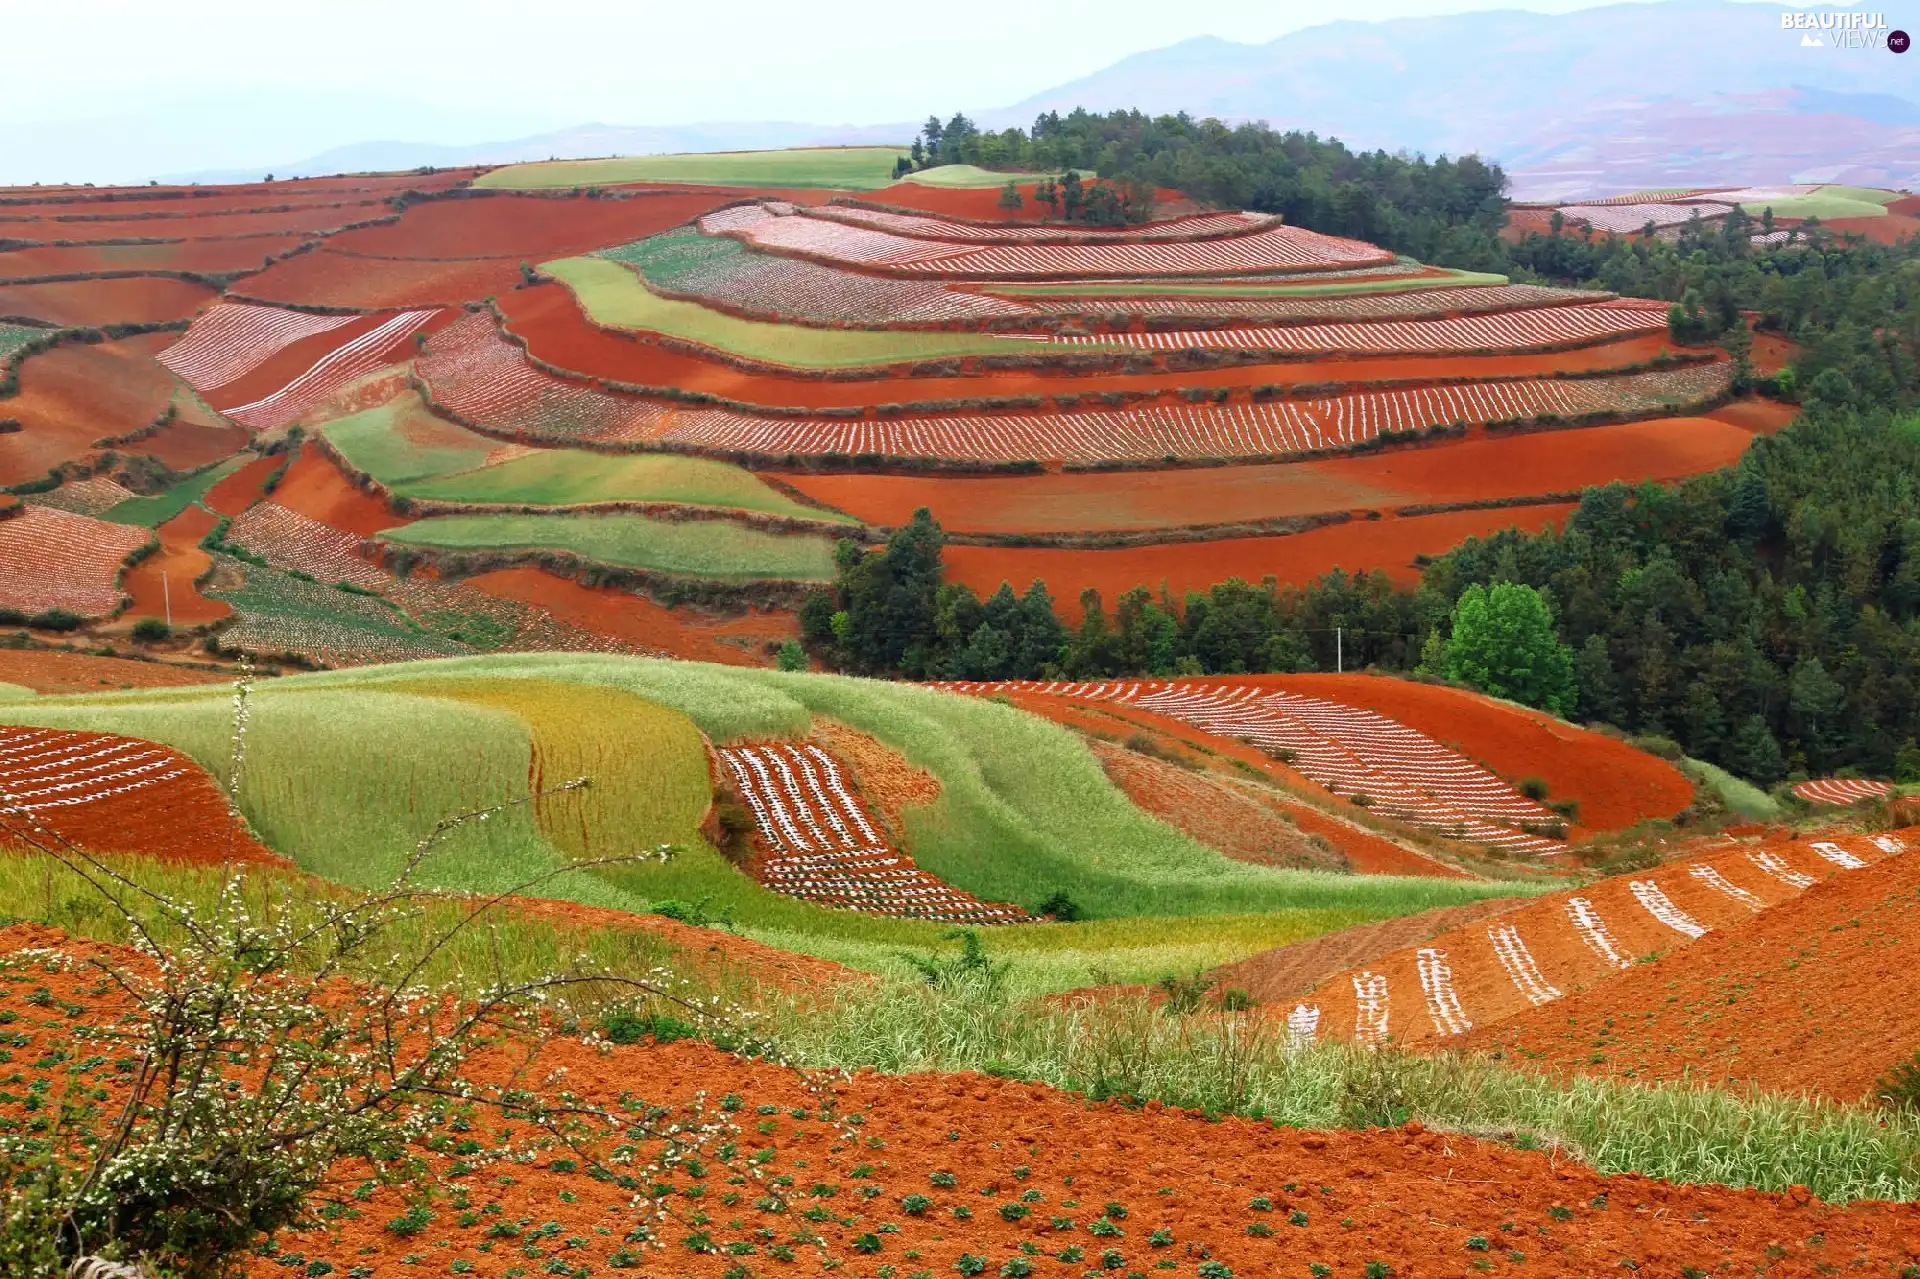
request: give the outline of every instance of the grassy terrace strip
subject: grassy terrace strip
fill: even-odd
[[[559,551],[596,563],[680,577],[725,582],[830,580],[834,571],[832,542],[823,536],[776,534],[709,521],[673,521],[628,514],[539,515],[535,514],[438,515],[378,535],[390,545],[455,552]]]
[[[1526,890],[1513,884],[1282,871],[1231,861],[1143,814],[1113,787],[1082,740],[1067,730],[1004,705],[890,683],[676,662],[552,654],[503,656],[294,676],[256,687],[242,808],[260,837],[310,871],[356,884],[379,884],[439,815],[524,794],[536,749],[552,775],[599,775],[588,802],[611,806],[583,828],[624,853],[643,832],[623,806],[624,761],[679,757],[655,728],[636,736],[628,699],[677,710],[716,743],[800,735],[819,714],[873,735],[940,779],[941,797],[905,813],[907,847],[922,868],[976,895],[1033,906],[1062,890],[1099,918],[1083,923],[1018,926],[993,932],[994,949],[1017,959],[1014,984],[1031,992],[1088,985],[1097,967],[1133,981],[1214,964],[1357,922]],[[939,945],[940,925],[827,910],[767,892],[691,833],[682,833],[682,853],[664,865],[622,869],[616,879],[568,878],[554,895],[627,907],[668,899],[701,901],[759,940],[879,971],[902,971],[898,949]],[[230,747],[230,693],[219,687],[39,699],[7,708],[10,721],[120,732],[170,743],[222,776]],[[562,855],[565,813],[548,836],[517,818],[464,833],[436,883],[483,889]],[[472,682],[472,698],[450,701],[453,681]],[[572,688],[577,706],[536,686]],[[526,689],[517,701],[502,686],[513,681]]]
[[[502,445],[428,413],[412,394],[324,425],[323,434],[352,467],[372,477],[396,497],[478,505],[569,507],[603,504],[676,504],[751,512],[784,518],[855,525],[851,518],[792,500],[737,466],[709,459],[669,454],[609,454],[563,449],[537,449],[488,463]]]
[[[108,510],[100,517],[111,522],[155,528],[173,518],[198,501],[219,481],[253,460],[253,454],[242,453],[199,471],[161,494],[132,498],[119,503]]]
[[[1024,183],[1041,179],[1047,175],[989,170],[968,164],[945,164],[906,175],[903,181],[925,186],[947,188],[998,188],[1010,181]],[[1076,170],[1083,180],[1092,181],[1099,177],[1093,170]]]
[[[230,604],[235,610],[235,624],[222,633],[222,641],[231,647],[267,654],[291,653],[330,665],[349,665],[375,661],[401,661],[471,653],[470,647],[424,632],[384,600],[293,575],[287,571],[216,555],[215,561],[242,584],[235,588],[206,587],[202,593]]]
[[[713,186],[869,190],[891,185],[894,162],[908,153],[904,147],[870,146],[607,158],[598,160],[551,161],[502,167],[482,175],[471,184],[480,188],[525,190],[649,183],[675,183]],[[990,185],[1003,185],[1004,177]]]
[[[663,297],[649,289],[636,271],[599,256],[556,260],[542,264],[541,270],[568,286],[591,322],[609,328],[650,331],[763,364],[806,369],[843,369],[973,355],[1035,356],[1038,345],[1027,339],[976,334],[813,329],[739,318],[694,303]],[[1106,349],[1100,343],[1086,349]]]

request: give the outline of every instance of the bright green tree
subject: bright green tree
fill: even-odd
[[[1446,648],[1446,676],[1493,695],[1564,714],[1574,709],[1577,685],[1573,652],[1556,636],[1551,608],[1536,589],[1516,583],[1498,581],[1489,588],[1475,583],[1460,596],[1452,615],[1452,632]]]

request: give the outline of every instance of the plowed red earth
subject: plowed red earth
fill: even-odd
[[[762,1225],[781,1240],[797,1228],[787,1200],[828,1204],[824,1220],[806,1224],[821,1240],[779,1267],[794,1274],[859,1273],[847,1261],[949,1273],[996,1273],[1031,1246],[1034,1275],[1099,1273],[1106,1248],[1145,1274],[1164,1259],[1189,1276],[1208,1258],[1235,1275],[1292,1274],[1317,1261],[1334,1274],[1469,1274],[1470,1237],[1491,1241],[1498,1266],[1525,1264],[1525,1273],[1590,1277],[1624,1268],[1665,1276],[1696,1265],[1717,1273],[1815,1274],[1837,1269],[1884,1275],[1920,1256],[1920,1205],[1863,1202],[1835,1208],[1807,1195],[1674,1185],[1633,1175],[1602,1176],[1564,1158],[1421,1128],[1315,1132],[1236,1118],[1217,1122],[1152,1101],[1137,1109],[978,1074],[814,1077],[695,1044],[599,1046],[557,1035],[485,1050],[468,1063],[476,1085],[525,1087],[617,1114],[630,1102],[661,1107],[667,1120],[719,1125],[699,1163],[647,1170],[677,1189],[700,1185],[705,1194],[670,1196],[664,1221],[615,1182],[588,1177],[568,1150],[457,1174],[451,1156],[420,1151],[435,1176],[466,1188],[471,1211],[436,1206],[428,1231],[402,1237],[384,1228],[410,1205],[401,1189],[379,1190],[328,1226],[279,1236],[274,1258],[250,1258],[246,1274],[272,1279],[297,1256],[303,1270],[406,1265],[500,1279],[510,1268],[531,1273],[529,1247],[597,1275],[639,1257],[639,1274],[718,1277],[746,1264],[725,1243],[767,1247]],[[90,965],[34,965],[21,971],[76,1016],[48,1015],[8,993],[32,1055],[83,1054],[73,1023],[108,1025],[126,1006]],[[125,953],[66,939],[56,930],[21,924],[0,934],[0,950],[48,949],[126,963]],[[751,1185],[732,1206],[712,1149],[730,1140],[778,1185]],[[604,1134],[583,1124],[579,1140],[598,1158],[626,1139],[622,1123]],[[510,1128],[481,1107],[474,1134],[490,1145]],[[714,1250],[696,1253],[683,1243],[700,1211]],[[649,1220],[662,1250],[623,1243],[624,1235]],[[930,1199],[925,1215],[902,1214],[897,1200],[915,1192]],[[1008,1222],[995,1207],[1025,1201],[1037,1194],[1024,1218]],[[637,1172],[662,1152],[644,1141],[631,1151]],[[1047,1256],[1078,1246],[1084,1258],[1061,1264]],[[109,1105],[124,1082],[101,1072]],[[738,1116],[715,1105],[728,1094],[740,1097]],[[24,1118],[23,1101],[8,1099],[8,1119]],[[1101,1215],[1114,1226],[1103,1238],[1090,1230]]]
[[[1106,702],[1082,704],[1057,696],[1015,692],[1005,694],[1012,703],[1027,711],[1077,729],[1103,735],[1140,727],[1167,740],[1204,747],[1211,755],[1229,758],[1281,779],[1301,791],[1325,794],[1321,789],[1285,765],[1250,745],[1206,734],[1182,722],[1135,707]],[[1278,791],[1271,798],[1302,831],[1326,839],[1356,871],[1365,874],[1407,875],[1464,878],[1465,874],[1452,866],[1413,851],[1368,830],[1336,818],[1305,802]]]
[[[234,381],[206,391],[207,402],[222,412],[250,404],[275,393],[306,372],[329,353],[358,339],[393,318],[386,314],[374,314],[358,318],[339,328],[312,335],[292,343]],[[416,349],[414,338],[408,333],[395,339],[378,355],[383,361],[392,362],[410,358]],[[427,325],[429,331],[443,324],[448,317],[437,317]]]
[[[1873,242],[1890,245],[1903,238],[1910,238],[1920,233],[1920,217],[1895,212],[1891,206],[1884,215],[1836,219],[1821,223],[1824,228],[1834,233],[1860,235]]]
[[[102,220],[59,221],[46,218],[9,225],[9,238],[57,243],[157,239],[163,240],[228,239],[323,233],[392,215],[392,210],[380,198],[359,198],[281,212],[114,218]],[[113,212],[113,206],[83,207],[74,211],[88,214]],[[271,207],[271,201],[256,202]]]
[[[365,255],[432,259],[514,257],[534,260],[573,255],[661,233],[729,201],[728,194],[657,194],[614,199],[588,199],[581,197],[503,196],[436,201],[413,205],[397,223],[347,232],[329,242],[329,248]]]
[[[1582,729],[1538,711],[1445,686],[1364,674],[1298,674],[1279,676],[1224,677],[1214,682],[1268,686],[1372,710],[1428,735],[1514,782],[1533,775],[1548,783],[1550,798],[1579,800],[1579,825],[1591,830],[1620,829],[1648,818],[1670,818],[1693,801],[1693,788],[1684,775],[1667,762],[1604,735]]]
[[[1037,181],[1016,184],[1026,204],[1012,217],[997,204],[1003,188],[984,189],[942,188],[908,181],[873,191],[856,194],[854,198],[866,203],[895,206],[951,216],[979,220],[1035,222],[1042,218],[1047,210],[1033,199]]]
[[[168,374],[149,356],[173,336],[165,333],[94,345],[66,344],[30,357],[19,366],[19,395],[0,403],[0,415],[20,421],[21,430],[0,435],[0,484],[15,484],[42,476],[53,467],[88,454],[95,439],[128,433],[150,425],[167,408],[175,388]]]
[[[1261,1004],[1293,1001],[1330,976],[1373,962],[1406,946],[1417,945],[1443,933],[1510,911],[1526,898],[1488,898],[1459,906],[1438,908],[1412,915],[1369,922],[1264,952],[1212,972],[1217,988],[1243,988]]]
[[[126,617],[170,618],[175,626],[196,626],[231,616],[231,606],[224,601],[204,598],[195,587],[195,580],[210,567],[211,559],[198,543],[218,522],[218,517],[194,505],[157,529],[161,548],[128,571],[122,578],[123,588],[133,596]]]
[[[951,531],[987,533],[1116,531],[1241,522],[1359,508],[1474,501],[1567,492],[1615,481],[1670,480],[1711,470],[1737,459],[1752,438],[1750,431],[1723,421],[1688,416],[1501,438],[1484,434],[1454,443],[1322,461],[1162,472],[1072,473],[1025,477],[953,478],[792,474],[781,477],[804,494],[872,524],[903,525],[917,508],[926,507]]]
[[[190,471],[231,456],[246,445],[252,436],[245,429],[221,419],[190,398],[180,397],[174,401],[175,418],[154,435],[122,447],[126,451],[150,455],[175,471]]]
[[[321,249],[285,260],[230,290],[233,296],[273,303],[291,303],[364,310],[390,309],[459,304],[509,292],[521,283],[518,258],[488,258],[445,262],[392,260],[349,256]]]
[[[668,609],[645,597],[595,588],[530,567],[499,570],[464,579],[464,583],[495,596],[539,607],[564,622],[644,648],[659,649],[680,658],[734,665],[764,666],[764,649],[799,635],[797,619],[792,612],[756,609],[738,618],[716,619],[687,608]]]
[[[154,324],[189,318],[218,296],[216,291],[201,284],[165,277],[98,279],[45,284],[0,285],[0,316],[26,316],[60,326],[102,326],[112,324]]]
[[[1715,420],[1730,423],[1754,434],[1772,434],[1790,424],[1799,413],[1799,406],[1769,400],[1753,398],[1732,402],[1709,412],[1707,416]]]
[[[352,486],[331,463],[315,449],[305,449],[288,470],[273,495],[274,501],[302,515],[363,537],[410,523],[410,518],[392,513],[383,501]]]
[[[1607,369],[1647,361],[1667,346],[1661,337],[1643,337],[1550,355],[1365,359],[1269,364],[1188,372],[1085,376],[1006,371],[949,377],[890,377],[845,381],[745,372],[726,364],[693,356],[592,326],[563,285],[545,284],[525,289],[501,290],[496,299],[510,333],[524,340],[530,355],[565,371],[631,384],[702,392],[758,406],[819,408],[992,396],[1087,395],[1116,390],[1172,391],[1180,388],[1373,380],[1440,380],[1551,374],[1558,371]],[[302,255],[248,282],[240,291],[269,301],[269,280],[316,255]]]
[[[265,455],[250,462],[217,482],[202,499],[202,504],[219,514],[230,517],[237,517],[263,496],[262,488],[268,476],[286,460],[283,456]]]
[[[1640,1080],[1689,1078],[1704,1082],[1746,1083],[1789,1092],[1810,1089],[1841,1100],[1870,1097],[1878,1077],[1920,1044],[1920,999],[1914,995],[1920,968],[1920,857],[1912,851],[1863,870],[1837,873],[1794,900],[1720,930],[1662,959],[1470,1035],[1468,1043],[1564,1073],[1615,1075]],[[1908,845],[1920,849],[1920,838],[1906,831]]]
[[[963,582],[985,596],[1009,581],[1020,591],[1035,579],[1044,580],[1061,607],[1077,612],[1076,600],[1086,588],[1098,589],[1108,601],[1141,584],[1157,591],[1163,582],[1177,595],[1235,577],[1256,583],[1269,574],[1283,584],[1305,584],[1339,567],[1351,574],[1380,569],[1396,582],[1412,585],[1420,578],[1415,556],[1442,554],[1469,538],[1511,527],[1536,533],[1550,524],[1563,524],[1574,503],[1546,504],[1350,522],[1289,535],[1097,550],[948,546],[944,553],[947,580]]]
[[[1757,370],[1763,375],[1777,374],[1798,358],[1802,352],[1799,345],[1777,334],[1769,333],[1756,333],[1754,337],[1751,358]]]
[[[0,253],[0,280],[107,271],[177,271],[215,273],[260,270],[269,258],[284,254],[307,237],[292,235],[153,244],[46,246]]]
[[[157,662],[95,656],[59,650],[25,650],[0,648],[0,683],[14,684],[47,694],[93,692],[131,688],[172,687],[228,682],[234,677],[230,674]]]
[[[28,846],[31,838],[60,840],[96,853],[141,855],[169,861],[220,864],[235,862],[286,863],[231,818],[227,798],[211,777],[186,755],[158,743],[115,735],[5,727],[5,708],[0,706],[0,746],[28,745],[34,759],[0,760],[0,781],[14,803],[30,806],[38,800],[59,796],[35,796],[34,789],[61,786],[68,799],[0,817],[0,848]],[[63,752],[53,762],[73,761],[53,770],[38,756],[47,751]],[[70,802],[85,794],[87,802]]]

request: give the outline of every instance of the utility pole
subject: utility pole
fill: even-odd
[[[1343,654],[1343,627],[1336,626],[1336,673],[1343,673],[1344,669]]]
[[[163,571],[162,575],[163,585],[163,604],[167,626],[171,630],[170,586],[168,574]]]

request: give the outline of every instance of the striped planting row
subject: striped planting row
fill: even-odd
[[[1274,215],[1244,212],[1197,214],[1156,223],[1110,229],[1085,226],[1036,225],[1027,223],[981,224],[955,222],[932,215],[903,214],[861,207],[830,204],[806,208],[806,215],[905,237],[965,243],[1022,244],[1051,244],[1083,242],[1095,236],[1103,243],[1173,241],[1243,233],[1279,223]]]
[[[1237,287],[1238,281],[1223,283],[1220,294],[1190,293],[1132,297],[1061,294],[1021,295],[1018,300],[1036,312],[1051,316],[1117,315],[1244,318],[1274,322],[1351,319],[1434,318],[1612,299],[1606,294],[1525,284],[1512,284],[1408,289],[1375,293],[1360,292],[1331,296],[1289,296],[1283,293],[1259,297],[1231,296],[1224,291]],[[1152,285],[1142,284],[1142,293],[1150,292]]]
[[[119,571],[130,555],[150,541],[152,534],[144,528],[107,522],[47,506],[30,506],[17,515],[0,521],[0,607],[30,614],[61,608],[88,618],[108,615],[120,607],[123,596],[117,584]]]
[[[851,266],[904,275],[962,279],[990,279],[1234,275],[1326,269],[1392,262],[1393,254],[1371,245],[1287,226],[1266,226],[1242,235],[1198,241],[1122,244],[1048,244],[980,247],[949,241],[917,239],[810,215],[808,210],[778,203],[729,209],[698,220],[703,233],[731,235],[763,250],[808,255]]]
[[[1640,233],[1650,221],[1658,229],[1686,224],[1696,212],[1703,218],[1720,218],[1730,211],[1731,203],[1703,202],[1698,204],[1640,203],[1605,205],[1568,205],[1559,209],[1567,227],[1577,228],[1583,223],[1591,225],[1595,231],[1619,234]]]
[[[715,753],[754,816],[766,852],[757,865],[761,882],[777,892],[834,907],[888,915],[982,924],[1014,923],[1027,917],[1018,907],[981,901],[918,869],[905,854],[887,846],[872,817],[848,787],[838,761],[816,745],[779,743],[721,748]]]
[[[234,381],[296,341],[351,324],[360,317],[352,315],[317,315],[265,305],[227,303],[214,306],[194,319],[184,335],[156,357],[157,361],[199,390],[207,391]]]
[[[264,397],[226,410],[224,416],[260,431],[285,426],[358,377],[374,371],[387,362],[383,354],[397,342],[423,327],[437,315],[435,308],[398,313],[368,331],[331,350],[281,388]]]
[[[942,282],[891,278],[841,270],[806,260],[742,252],[675,273],[665,287],[710,304],[774,318],[910,325],[962,320],[1010,319],[1034,314],[1033,308],[1017,301],[957,289]]]
[[[1564,851],[1564,843],[1517,828],[1523,823],[1543,828],[1559,819],[1553,812],[1519,794],[1503,780],[1419,732],[1375,712],[1299,695],[1251,687],[1192,686],[1160,680],[1102,683],[1014,683],[941,685],[952,690],[990,694],[1009,690],[1122,703],[1174,718],[1211,734],[1248,743],[1286,759],[1295,771],[1334,792],[1363,798],[1369,810],[1458,840],[1536,854]]]
[[[1600,304],[1544,307],[1442,319],[1254,327],[1189,331],[1053,336],[1050,342],[1063,345],[1118,344],[1157,350],[1228,349],[1257,351],[1405,353],[1409,354],[1524,350],[1542,347],[1594,343],[1665,330],[1666,317],[1645,309]]]
[[[1842,806],[1847,806],[1864,800],[1883,798],[1892,792],[1893,786],[1887,782],[1861,779],[1827,778],[1803,782],[1793,786],[1793,794],[1809,803]]]
[[[1524,907],[1489,923],[1484,930],[1488,951],[1480,951],[1474,927],[1454,930],[1401,954],[1398,963],[1410,963],[1422,993],[1435,1036],[1445,1039],[1467,1032],[1475,1023],[1468,1007],[1478,999],[1485,1004],[1478,1013],[1483,1024],[1519,1008],[1541,1006],[1562,998],[1567,990],[1596,976],[1592,965],[1560,957],[1556,962],[1565,974],[1556,982],[1543,971],[1522,930],[1551,933],[1564,921],[1600,961],[1604,973],[1633,967],[1591,897],[1571,894],[1560,901],[1561,911],[1548,906]],[[1388,1037],[1391,997],[1389,971],[1406,971],[1389,957],[1345,977],[1333,977],[1321,989],[1327,999],[1351,986],[1355,1003],[1354,1042],[1376,1047]],[[1630,881],[1627,900],[1685,945],[1711,930],[1675,903],[1655,877]],[[1758,893],[1733,881],[1728,872],[1734,867],[1724,857],[1716,864],[1700,860],[1655,871],[1669,883],[1690,882],[1757,912],[1768,906]],[[1847,870],[1865,867],[1871,858],[1905,853],[1907,844],[1899,834],[1848,838],[1857,841],[1853,850],[1831,840],[1790,846]],[[1454,959],[1471,959],[1490,953],[1513,992],[1471,986],[1463,993],[1457,982]],[[1744,862],[1800,892],[1818,880],[1793,869],[1776,848],[1747,851]],[[1302,1001],[1288,1013],[1288,1025],[1318,1028],[1323,1010],[1319,1003]]]
[[[95,734],[0,726],[0,817],[34,814],[93,803],[165,782],[190,771],[169,752],[133,739],[107,738]]]

